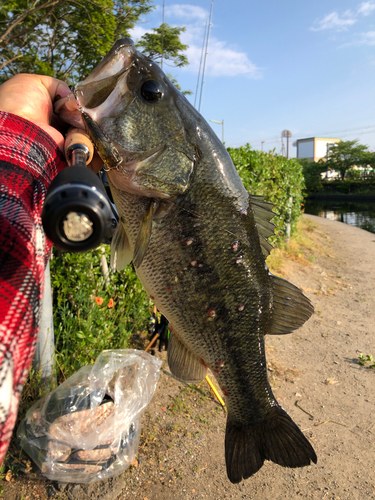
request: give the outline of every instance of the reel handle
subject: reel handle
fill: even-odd
[[[58,248],[72,252],[83,252],[98,247],[102,242],[106,241],[116,227],[116,223],[112,215],[112,209],[103,184],[97,175],[85,165],[93,159],[94,149],[92,142],[84,132],[78,129],[70,129],[65,140],[64,149],[67,161],[71,166],[62,170],[53,180],[48,190],[42,213],[42,222],[46,234]]]

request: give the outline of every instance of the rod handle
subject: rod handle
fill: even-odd
[[[91,163],[94,153],[94,148],[93,144],[88,136],[82,129],[74,128],[73,127],[68,130],[65,140],[64,147],[64,151],[66,159],[69,165],[71,165],[71,155],[68,151],[73,145],[78,144],[83,144],[88,148],[89,152],[88,159],[86,160],[86,164]]]

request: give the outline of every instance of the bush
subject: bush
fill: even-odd
[[[303,199],[303,191],[305,185],[301,166],[296,159],[288,159],[274,153],[264,153],[256,150],[252,150],[249,144],[244,145],[239,148],[229,148],[227,149],[244,184],[249,193],[263,196],[265,200],[274,204],[275,206],[273,210],[276,214],[272,221],[276,226],[275,231],[276,236],[269,239],[271,243],[281,239],[285,233],[287,223],[291,221],[291,230],[294,232],[299,217],[301,213],[301,206]],[[289,199],[291,196],[293,200],[291,205]]]
[[[321,174],[327,170],[326,162],[322,158],[317,162],[311,161],[305,158],[300,158],[297,160],[302,166],[302,170],[305,181],[306,188],[307,192],[319,192],[322,188],[322,178]]]
[[[102,253],[101,248],[82,254],[78,254],[56,251],[51,263],[51,282],[53,290],[53,301],[56,354],[55,359],[61,374],[66,378],[83,366],[94,362],[98,355],[105,349],[127,348],[130,334],[142,330],[147,324],[147,319],[150,314],[151,302],[131,266],[120,272],[110,273],[108,287],[105,289],[100,267],[100,257]],[[105,246],[107,261],[110,253],[109,247]]]

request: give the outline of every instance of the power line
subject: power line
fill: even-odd
[[[362,135],[375,132],[375,130],[367,130],[370,129],[375,129],[375,125],[369,125],[371,126],[352,128],[354,129],[344,129],[340,131],[338,130],[328,132],[324,132],[320,134],[303,134],[294,136],[295,139],[299,139],[313,137],[320,137],[336,135],[346,136],[349,135]],[[257,139],[251,142],[263,142],[267,143],[272,142],[279,142],[278,136],[269,137],[264,139]]]

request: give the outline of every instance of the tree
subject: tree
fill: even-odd
[[[180,53],[188,48],[188,46],[181,43],[180,38],[180,33],[185,32],[185,28],[177,27],[170,27],[168,24],[164,23],[158,28],[153,29],[153,33],[148,33],[144,34],[136,45],[146,56],[160,64],[166,60],[172,62],[175,67],[182,67],[189,64],[187,57],[184,54]],[[190,95],[194,93],[190,90],[186,90],[182,91],[178,82],[170,73],[166,73],[167,76],[174,85],[179,90],[185,95]]]
[[[117,39],[129,35],[129,29],[133,28],[141,15],[146,14],[153,8],[150,0],[9,0],[0,6],[0,82],[20,72],[28,72],[46,74],[65,80],[76,81],[89,73],[99,62]]]
[[[367,146],[358,143],[357,139],[352,141],[342,141],[329,146],[328,153],[327,169],[331,169],[339,172],[343,181],[350,168],[354,166],[364,166],[368,165],[370,158],[370,153]]]
[[[300,164],[302,166],[302,170],[306,185],[306,189],[309,193],[312,192],[318,191],[322,189],[322,181],[321,174],[327,170],[327,165],[325,161],[321,159],[317,162],[311,161],[306,158],[298,158],[297,160]]]
[[[181,52],[189,48],[180,41],[180,33],[185,32],[185,28],[177,27],[172,27],[165,23],[163,23],[158,28],[154,28],[152,33],[148,33],[144,34],[136,45],[146,55],[151,59],[160,63],[163,60],[171,61],[174,66],[181,67],[188,65],[188,58]]]

